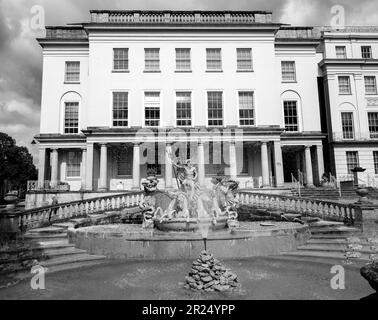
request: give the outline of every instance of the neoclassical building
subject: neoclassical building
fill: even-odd
[[[175,169],[170,158],[190,158],[198,169],[198,179],[202,185],[208,185],[213,175],[224,174],[241,181],[241,187],[281,187],[291,183],[293,177],[302,176],[307,186],[317,185],[323,173],[330,169],[328,155],[337,155],[336,151],[328,152],[329,145],[336,150],[332,133],[334,120],[333,105],[342,103],[341,97],[336,103],[332,94],[337,94],[334,84],[340,63],[331,56],[333,41],[340,41],[322,30],[309,27],[293,27],[273,22],[271,12],[254,11],[124,11],[94,10],[90,12],[90,21],[74,25],[46,27],[46,37],[38,39],[43,55],[43,71],[40,133],[34,137],[39,145],[39,166],[38,189],[53,188],[64,183],[69,185],[71,191],[88,191],[127,190],[140,188],[140,182],[150,169],[157,173],[162,188],[176,187]],[[375,65],[360,60],[352,66],[361,67],[368,66],[371,74]],[[352,65],[344,59],[342,66],[351,71]],[[353,97],[349,96],[345,109],[351,108]],[[347,36],[342,40],[355,42]],[[328,126],[323,119],[327,114]],[[327,90],[329,98],[323,98]]]
[[[336,173],[339,180],[350,179],[351,171],[355,166],[360,166],[366,169],[365,173],[361,175],[359,183],[371,186],[378,187],[376,177],[378,177],[378,96],[376,79],[378,74],[378,27],[349,27],[339,30],[323,30],[321,37],[321,49],[323,53],[323,59],[319,64],[325,95],[325,108],[324,121],[327,134],[327,149],[329,150],[330,170]]]

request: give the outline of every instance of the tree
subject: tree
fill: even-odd
[[[33,163],[33,158],[26,147],[16,145],[16,141],[7,134],[0,132],[0,199],[2,198],[4,193],[9,188],[21,190],[26,190],[27,180],[35,180],[37,177],[37,170]]]

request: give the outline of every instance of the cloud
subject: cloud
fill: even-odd
[[[346,20],[347,25],[376,25],[378,20],[378,0],[360,0],[357,7],[355,0],[328,0],[324,1],[302,0],[233,0],[178,0],[174,1],[168,0],[111,0],[107,1],[99,0],[0,0],[0,130],[12,135],[19,143],[31,148],[30,143],[34,135],[38,133],[41,91],[42,65],[41,49],[35,39],[40,33],[30,28],[30,22],[33,17],[31,10],[33,6],[40,5],[44,9],[46,25],[64,25],[68,23],[89,21],[89,9],[134,9],[207,10],[268,10],[273,11],[274,21],[297,25],[329,25],[332,17],[331,9],[333,5],[340,4],[345,8]],[[36,156],[35,146],[32,150],[34,156]]]

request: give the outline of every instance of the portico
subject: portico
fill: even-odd
[[[159,188],[177,188],[175,169],[172,164],[171,157],[176,161],[190,158],[197,169],[199,184],[205,187],[211,184],[212,177],[216,175],[225,175],[240,182],[241,188],[261,188],[282,187],[285,181],[284,170],[286,157],[282,155],[293,149],[288,147],[289,143],[280,140],[279,132],[269,131],[254,133],[245,131],[239,136],[234,133],[215,137],[209,133],[204,133],[190,136],[179,135],[173,138],[168,135],[162,136],[157,135],[142,138],[136,134],[113,134],[108,130],[93,130],[81,142],[74,145],[58,143],[52,144],[41,138],[40,145],[40,159],[38,183],[39,188],[43,188],[48,180],[49,188],[53,189],[62,184],[68,184],[71,191],[93,191],[134,190],[140,188],[141,181],[151,169],[155,172],[159,180]],[[324,165],[318,158],[322,160],[322,156],[319,152],[321,145],[297,145],[302,151],[304,158],[299,160],[299,166],[306,174],[306,181],[309,186],[314,185],[314,177],[321,176]],[[314,155],[319,163],[314,169],[312,159]],[[314,174],[314,170],[320,171]],[[297,173],[292,169],[294,175]]]

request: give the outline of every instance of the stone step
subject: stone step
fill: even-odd
[[[332,266],[336,264],[340,264],[347,268],[350,268],[359,270],[362,266],[366,264],[366,261],[353,259],[351,264],[345,264],[341,263],[345,260],[344,256],[342,259],[333,257],[325,257],[303,256],[285,255],[281,254],[283,255],[278,255],[266,257],[264,257],[264,259],[268,259],[273,261],[296,262],[301,262],[299,263],[307,262],[313,264],[324,264]]]
[[[51,226],[56,227],[58,227],[63,229],[74,228],[76,224],[77,223],[71,222],[64,222],[60,223],[55,223]]]
[[[86,250],[80,249],[73,247],[69,248],[51,249],[44,249],[43,251],[44,257],[49,259],[52,257],[67,256],[76,255],[84,253],[86,253]]]
[[[344,234],[323,234],[319,233],[321,234],[315,234],[311,235],[311,239],[315,239],[330,240],[337,240],[335,239],[341,240],[345,240],[352,235]]]
[[[62,239],[66,239],[67,237],[67,232],[63,232],[55,234],[49,234],[33,233],[29,233],[29,232],[24,235],[24,239],[34,240],[39,241],[53,240]]]
[[[334,227],[340,226],[344,226],[344,224],[343,222],[329,221],[319,220],[321,221],[309,223],[309,226],[310,230],[319,228]]]
[[[310,230],[311,234],[315,235],[316,234],[325,234],[329,235],[336,234],[340,234],[351,235],[361,231],[359,229],[351,227],[342,226],[338,226],[336,227],[331,227],[311,228]]]
[[[66,230],[63,228],[54,226],[50,226],[51,227],[40,228],[28,230],[28,234],[55,234],[64,233]]]
[[[328,258],[332,258],[341,260],[345,260],[346,259],[344,253],[338,252],[328,252],[320,251],[300,250],[302,251],[287,252],[283,252],[280,254],[287,256],[294,256],[298,257],[299,256],[303,257]],[[353,260],[358,260],[369,261],[369,257],[367,255],[363,254],[362,254],[360,258],[356,259],[350,259]]]
[[[347,250],[347,246],[346,244],[334,245],[308,245],[300,246],[296,249],[300,250],[317,251],[336,252],[340,252],[351,251],[351,249]],[[377,250],[373,250],[368,246],[362,246],[362,249],[361,249],[357,251],[366,254],[373,254],[377,253]]]
[[[304,216],[300,219],[303,221],[309,224],[312,223],[322,221],[320,218],[316,217],[307,216]]]
[[[48,259],[52,259],[58,257],[70,256],[79,255],[87,252],[85,250],[68,247],[70,248],[50,249],[49,249],[38,251],[29,252],[29,254],[25,254],[21,256],[4,258],[5,259],[0,259],[0,263],[2,264],[6,264],[18,262],[27,260],[31,260],[44,261]]]
[[[81,254],[69,256],[54,257],[54,258],[43,261],[42,260],[40,264],[45,267],[49,268],[53,266],[61,265],[78,263],[85,262],[96,261],[100,260],[104,260],[107,258],[104,256],[96,255],[92,255],[85,253],[81,253]]]
[[[59,239],[55,239],[51,240],[47,239],[47,240],[42,239],[41,241],[33,240],[33,244],[34,243],[42,247],[46,247],[55,245],[59,245],[70,244],[68,238],[63,238]]]
[[[347,241],[346,238],[338,239],[339,238],[329,239],[321,239],[323,238],[317,239],[311,238],[305,243],[307,244],[311,244],[328,245],[338,245],[336,244],[343,245],[347,245]]]
[[[30,246],[26,248],[20,248],[3,251],[0,252],[0,256],[3,254],[16,254],[21,252],[30,251],[42,251],[48,249],[58,249],[75,248],[74,244],[69,244],[67,240],[67,243],[63,243],[59,242],[55,243],[50,243],[48,242],[41,245],[37,243],[34,243]]]
[[[82,268],[86,267],[90,267],[105,263],[106,261],[103,259],[97,259],[99,260],[94,260],[79,262],[75,262],[71,263],[61,264],[50,266],[48,267],[47,274],[63,271]]]
[[[340,252],[344,252],[347,247],[347,245],[346,244],[342,244],[324,245],[315,245],[308,244],[301,246],[297,247],[297,250],[301,250],[318,251],[329,251],[334,252],[332,251]]]

